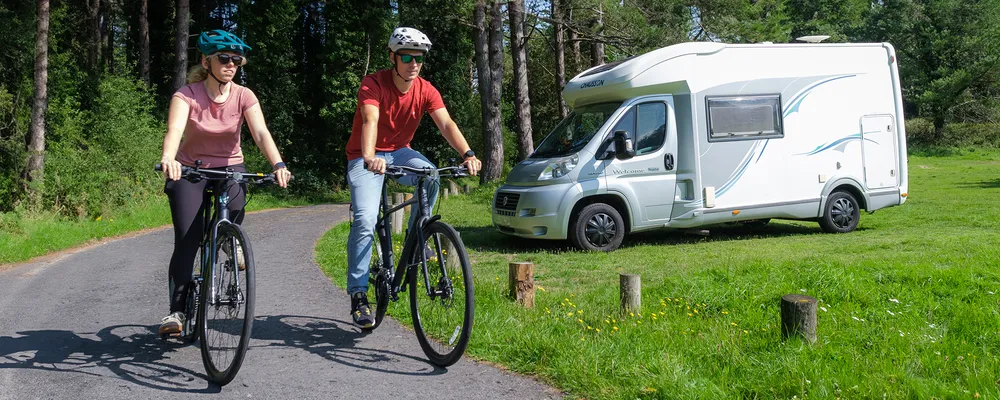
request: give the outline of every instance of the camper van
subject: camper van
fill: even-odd
[[[566,85],[562,95],[572,112],[541,142],[531,156],[514,167],[501,187],[496,190],[492,205],[492,222],[500,232],[525,238],[569,240],[580,249],[610,251],[618,248],[627,234],[658,229],[699,229],[729,223],[765,224],[772,219],[817,221],[824,232],[848,233],[857,227],[862,209],[869,212],[905,203],[907,195],[907,160],[901,92],[894,48],[888,43],[860,44],[805,43],[771,44],[734,44],[699,42],[674,45],[581,72]]]

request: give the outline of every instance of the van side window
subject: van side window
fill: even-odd
[[[711,97],[706,98],[709,129],[709,141],[755,140],[765,138],[783,138],[780,95],[755,95],[753,96],[733,96]]]
[[[660,102],[641,104],[637,106],[636,134],[635,141],[636,155],[641,155],[651,153],[657,150],[663,145],[665,138],[666,108],[664,103]]]
[[[612,131],[612,133],[619,131],[626,131],[630,137],[634,138],[635,128],[635,107],[631,107],[626,113],[619,121],[616,125]]]

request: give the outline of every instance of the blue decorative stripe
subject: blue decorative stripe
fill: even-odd
[[[818,146],[813,150],[809,152],[795,154],[798,155],[802,155],[811,156],[830,149],[847,142],[865,140],[878,145],[878,142],[868,138],[863,138],[863,133],[857,133],[838,139],[828,144],[823,144]],[[872,132],[863,132],[866,134],[878,133],[878,131],[874,131]]]
[[[788,106],[785,110],[783,117],[787,117],[793,113],[798,111],[799,107],[806,97],[810,94],[812,90],[823,84],[837,80],[857,76],[853,74],[851,75],[844,75],[824,80],[816,83],[804,89],[797,94],[788,102]]]

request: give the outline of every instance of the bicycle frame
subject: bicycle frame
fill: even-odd
[[[209,182],[211,191],[205,190],[203,204],[211,204],[211,209],[203,209],[203,233],[201,245],[202,252],[201,257],[201,275],[192,283],[200,285],[210,268],[214,268],[218,261],[217,257],[218,241],[218,228],[223,223],[232,223],[229,218],[230,211],[228,205],[230,198],[225,184],[227,180],[214,180]],[[211,291],[207,297],[210,305],[215,306],[219,305],[216,291],[219,286],[218,277],[215,273],[211,274],[212,280]],[[239,274],[234,274],[235,284],[240,287]]]
[[[416,273],[411,269],[417,264],[409,265],[408,260],[399,260],[398,265],[393,265],[395,260],[392,249],[392,232],[386,228],[390,223],[392,213],[401,211],[405,207],[415,204],[419,206],[414,208],[417,213],[414,222],[414,227],[421,227],[440,218],[439,214],[431,216],[430,203],[423,185],[428,178],[439,178],[436,170],[429,176],[418,175],[417,184],[417,195],[410,199],[393,207],[389,207],[387,182],[383,181],[380,205],[381,216],[375,225],[375,234],[378,235],[383,266],[390,274],[390,295],[393,301],[398,300],[398,293],[404,290],[403,285],[409,273]],[[422,229],[408,229],[405,236],[403,249],[411,248],[418,252],[415,246],[425,241]],[[424,272],[423,276],[427,294],[433,298],[436,294],[432,292],[432,287],[428,279],[427,262],[426,256],[420,251],[420,266]],[[443,268],[443,275],[447,279],[447,269]],[[442,255],[438,254],[439,259],[443,259]],[[440,249],[440,243],[436,246]]]

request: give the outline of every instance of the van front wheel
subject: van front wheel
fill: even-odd
[[[624,237],[625,227],[621,216],[615,208],[607,204],[601,203],[595,203],[584,207],[572,221],[570,235],[570,239],[575,246],[583,250],[612,251],[619,247]]]
[[[858,225],[860,217],[860,208],[858,203],[854,196],[847,192],[843,191],[838,191],[833,193],[828,197],[824,211],[824,215],[820,219],[819,224],[824,231],[830,233],[844,233],[853,231]]]

